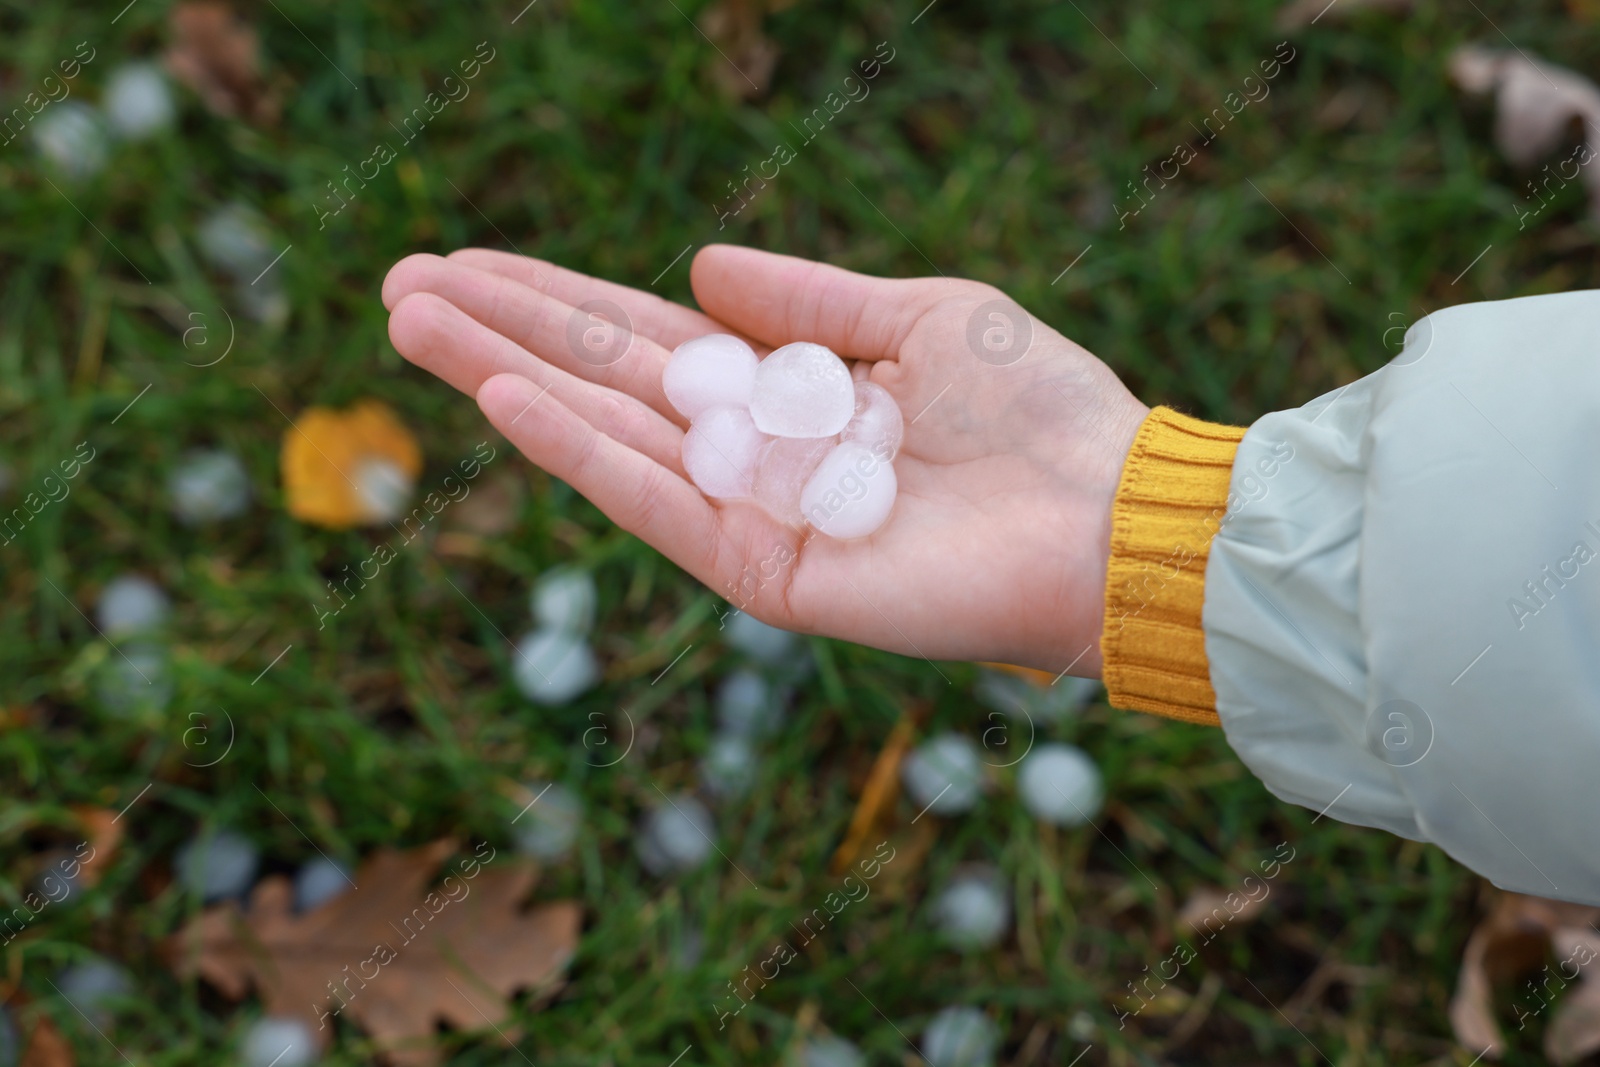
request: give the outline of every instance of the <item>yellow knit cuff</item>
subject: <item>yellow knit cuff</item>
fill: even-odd
[[[1156,407],[1141,425],[1126,461],[1112,509],[1112,530],[1101,641],[1104,683],[1112,706],[1149,712],[1184,721],[1219,725],[1201,628],[1205,571],[1210,543],[1226,515],[1232,464],[1245,429],[1200,421],[1165,407]]]

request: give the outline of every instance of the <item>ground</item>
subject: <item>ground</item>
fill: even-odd
[[[857,905],[722,1030],[713,1004],[836,885],[827,869],[869,765],[902,711],[978,735],[974,665],[923,662],[816,639],[817,674],[798,692],[750,800],[719,809],[721,857],[676,882],[646,876],[631,851],[636,820],[661,789],[692,788],[714,724],[708,694],[736,662],[718,631],[723,604],[561,485],[531,471],[514,530],[465,555],[415,545],[319,631],[324,581],[372,552],[376,534],[317,530],[286,515],[277,462],[287,420],[310,405],[383,398],[420,437],[428,486],[491,434],[471,402],[404,362],[388,343],[378,284],[400,256],[476,244],[519,251],[689,301],[687,250],[719,239],[790,252],[877,274],[967,276],[994,284],[1109,363],[1142,399],[1237,423],[1317,396],[1383,365],[1417,316],[1444,305],[1585,287],[1596,277],[1594,233],[1578,183],[1528,221],[1527,179],[1494,152],[1489,107],[1451,89],[1444,64],[1457,43],[1515,46],[1583,72],[1600,60],[1600,38],[1583,3],[1421,3],[1410,13],[1331,11],[1310,28],[1277,30],[1274,2],[791,4],[763,20],[778,57],[769,88],[740,100],[706,3],[324,4],[287,0],[249,10],[282,119],[265,125],[214,116],[186,89],[175,132],[115,151],[102,175],[72,183],[42,167],[26,136],[0,148],[0,453],[21,495],[85,440],[97,454],[70,492],[0,550],[0,784],[0,899],[25,893],[33,851],[69,833],[68,804],[123,810],[127,836],[100,884],[4,948],[6,972],[71,1030],[80,1063],[216,1063],[258,1009],[173,978],[153,951],[196,905],[170,884],[172,854],[203,822],[242,829],[282,871],[323,850],[345,858],[446,836],[510,846],[508,782],[557,778],[583,793],[589,813],[577,858],[547,870],[540,894],[581,900],[587,924],[563,994],[523,1020],[525,1057],[539,1065],[769,1062],[804,1014],[857,1042],[877,1063],[903,1063],[932,1012],[951,1002],[984,1007],[1004,1028],[1003,1063],[1214,1063],[1466,1064],[1444,1014],[1482,883],[1438,851],[1278,802],[1242,768],[1218,731],[1092,706],[1044,735],[1081,744],[1104,769],[1110,799],[1093,828],[1044,830],[1018,806],[1006,771],[975,814],[941,821],[932,851],[905,880]],[[74,83],[75,98],[93,102],[116,64],[165,47],[166,4],[0,6],[0,87],[9,108],[85,40],[96,52]],[[94,709],[91,678],[108,652],[85,617],[103,584],[129,569],[155,576],[173,597],[176,696],[162,715],[119,720]],[[562,562],[593,569],[605,683],[566,708],[535,709],[513,689],[507,638],[526,628],[528,583]],[[197,252],[196,229],[209,210],[239,199],[269,219],[289,320],[265,326]],[[999,949],[963,957],[941,946],[925,915],[929,888],[973,860],[995,862],[1012,881],[1018,928]],[[1143,1011],[1128,990],[1174,952],[1177,908],[1200,886],[1233,887],[1287,849],[1262,915],[1221,931]],[[221,445],[243,456],[258,496],[249,518],[196,530],[171,517],[164,478],[187,448]],[[77,1028],[46,980],[87,947],[127,965],[138,988],[106,1041]],[[639,745],[614,767],[598,768],[584,731],[622,705],[640,725]],[[466,60],[493,56],[409,143],[394,127]],[[1170,181],[1150,181],[1233,92],[1255,94]],[[806,142],[798,128],[875,53],[882,70]],[[190,728],[220,708],[238,731],[226,758],[202,768]],[[327,184],[372,161],[380,141],[395,153],[336,216]],[[735,215],[731,186],[769,163],[780,140],[795,154]],[[450,1063],[512,1062],[508,1053],[474,1039],[450,1041]],[[1538,1063],[1534,1029],[1514,1037],[1509,1063]],[[353,1029],[327,1062],[362,1063],[367,1052]],[[684,934],[699,929],[704,950],[684,964]],[[522,470],[502,442],[494,470]]]

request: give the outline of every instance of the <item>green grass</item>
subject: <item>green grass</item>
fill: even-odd
[[[317,531],[288,519],[278,494],[277,455],[287,413],[379,395],[421,434],[432,483],[489,434],[471,402],[406,364],[389,346],[377,288],[388,265],[409,252],[478,244],[519,250],[689,301],[685,247],[723,238],[888,275],[957,274],[992,282],[1110,363],[1143,399],[1243,423],[1374,371],[1397,350],[1390,329],[1439,306],[1591,285],[1597,266],[1578,186],[1519,233],[1523,181],[1489,147],[1487,108],[1447,87],[1444,58],[1457,42],[1518,45],[1581,71],[1600,61],[1600,37],[1552,3],[1423,4],[1411,17],[1329,18],[1292,39],[1299,57],[1123,230],[1109,205],[1275,50],[1274,2],[1085,4],[942,0],[911,24],[921,4],[793,4],[765,21],[782,54],[769,97],[739,104],[714,90],[717,54],[672,5],[542,0],[510,26],[518,6],[281,3],[253,15],[285,114],[268,130],[212,117],[189,95],[175,134],[118,150],[100,178],[52,188],[25,140],[0,149],[0,457],[17,476],[7,507],[85,439],[99,451],[71,493],[0,550],[0,705],[31,709],[31,724],[0,728],[0,903],[26,891],[33,851],[72,836],[67,804],[121,807],[154,782],[125,818],[129,836],[103,883],[2,950],[5,966],[71,1033],[83,1065],[124,1062],[50,991],[53,969],[93,949],[129,966],[139,987],[109,1035],[139,1064],[217,1063],[253,1012],[171,977],[153,949],[194,907],[167,883],[173,850],[203,822],[240,828],[283,870],[322,850],[345,857],[447,835],[508,845],[502,781],[554,777],[582,791],[591,813],[577,858],[548,872],[542,893],[580,897],[588,922],[566,992],[526,1022],[525,1053],[536,1064],[663,1064],[770,1062],[806,1006],[882,1063],[902,1063],[934,1010],[957,1001],[990,1009],[1005,1030],[1005,1063],[1117,1063],[1462,1063],[1444,1015],[1480,883],[1437,851],[1280,804],[1244,771],[1219,733],[1096,707],[1052,734],[1085,746],[1106,770],[1111,802],[1094,830],[1041,832],[1002,787],[973,816],[947,821],[921,869],[851,909],[723,1031],[711,1005],[837,883],[825,873],[866,767],[904,706],[927,706],[930,724],[981,733],[970,665],[930,665],[818,639],[819,672],[799,694],[754,796],[721,812],[722,859],[673,884],[643,876],[631,852],[632,826],[657,789],[690,788],[712,728],[708,692],[736,661],[717,636],[720,601],[504,448],[490,471],[518,468],[531,486],[515,531],[475,561],[412,546],[325,631],[314,626],[324,578],[369,553],[377,535]],[[567,709],[535,711],[511,689],[506,636],[525,629],[527,583],[547,566],[590,566],[599,580],[605,684]],[[82,616],[105,581],[131,568],[156,576],[174,597],[175,698],[166,712],[118,721],[94,708],[91,675],[109,653]],[[0,81],[10,102],[86,38],[99,50],[73,92],[91,101],[116,63],[160,49],[166,4],[141,0],[113,25],[114,5],[0,5]],[[1295,848],[1260,921],[1226,928],[1172,984],[1175,1008],[1199,1002],[1204,1019],[1181,1047],[1163,1047],[1179,1016],[1148,1009],[1119,1030],[1120,997],[1173,949],[1176,910],[1197,885],[1237,886],[1282,841]],[[271,219],[293,315],[281,331],[254,325],[195,251],[198,219],[237,198]],[[1001,950],[962,958],[938,946],[924,916],[928,888],[967,860],[995,861],[1015,883],[1018,929]],[[326,230],[316,225],[323,189],[485,39],[497,58]],[[259,491],[250,519],[196,532],[170,517],[161,487],[181,451],[207,443],[237,450]],[[714,203],[883,40],[893,63],[719,235]],[[625,706],[641,724],[641,741],[616,767],[595,769],[581,740],[591,714]],[[159,302],[238,335],[227,360],[205,369]],[[204,770],[183,732],[223,707],[238,730],[228,758]],[[516,1062],[471,1039],[454,1044],[453,1063]],[[675,970],[675,945],[700,928],[703,958]],[[329,1063],[363,1062],[360,1036],[350,1031]],[[1538,1063],[1534,1034],[1521,1034],[1507,1063]]]

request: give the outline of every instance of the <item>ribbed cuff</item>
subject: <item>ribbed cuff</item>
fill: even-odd
[[[1219,725],[1202,630],[1205,570],[1210,543],[1226,516],[1232,465],[1245,429],[1200,421],[1165,407],[1156,407],[1140,427],[1126,461],[1112,509],[1112,531],[1101,644],[1104,683],[1112,706],[1149,712],[1184,721]]]

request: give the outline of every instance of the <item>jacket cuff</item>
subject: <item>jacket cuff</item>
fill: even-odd
[[[1211,541],[1227,514],[1233,458],[1247,429],[1205,422],[1164,407],[1155,407],[1140,427],[1124,465],[1112,510],[1112,530],[1105,596],[1105,615],[1101,637],[1102,677],[1112,706],[1153,713],[1183,721],[1219,725],[1202,628],[1206,565]]]

